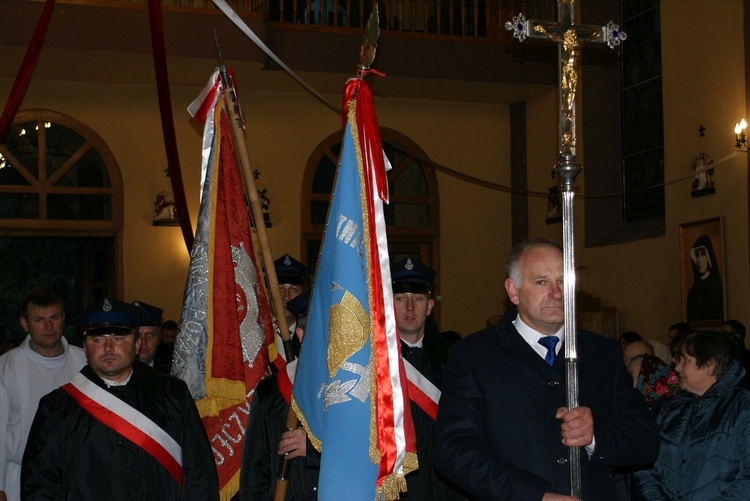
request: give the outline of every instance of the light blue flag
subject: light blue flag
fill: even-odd
[[[364,188],[358,164],[350,123],[346,128],[339,166],[310,304],[307,328],[295,378],[293,394],[295,410],[305,426],[312,442],[322,452],[319,485],[320,500],[363,500],[374,499],[379,466],[370,459],[370,426],[374,406],[371,402],[371,355],[368,284],[370,268],[366,258]]]

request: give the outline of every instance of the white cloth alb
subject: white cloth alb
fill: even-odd
[[[64,351],[61,355],[54,357],[45,357],[31,349],[29,335],[20,346],[0,356],[0,490],[5,491],[8,501],[20,501],[20,476],[22,459],[28,435],[41,397],[69,381],[87,363],[82,349],[68,344],[62,337]]]

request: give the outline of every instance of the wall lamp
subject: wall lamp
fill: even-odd
[[[747,124],[744,118],[740,122],[735,125],[734,131],[736,138],[736,147],[738,151],[747,152],[748,150],[746,131],[747,129]]]

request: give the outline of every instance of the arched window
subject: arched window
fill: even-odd
[[[419,160],[429,158],[412,140],[394,130],[381,127],[380,131],[385,152],[393,168],[388,174],[390,198],[390,204],[385,206],[385,213],[391,263],[409,257],[417,257],[422,262],[439,271],[439,199],[435,172]],[[302,199],[302,255],[312,269],[316,266],[342,142],[343,131],[338,131],[322,141],[309,157],[304,176]],[[439,300],[432,316],[439,322]],[[439,273],[435,285],[435,294],[439,296]]]
[[[32,287],[45,286],[54,288],[64,301],[70,317],[98,299],[108,296],[122,296],[122,284],[120,267],[123,212],[122,178],[114,157],[102,139],[91,129],[69,116],[46,110],[28,110],[18,114],[0,147],[0,248],[7,270],[0,278],[0,289],[13,298],[0,308],[0,321],[14,325],[17,321],[14,309],[25,292]]]
[[[101,221],[94,225],[97,229],[117,231],[122,221],[122,181],[114,157],[96,133],[71,118],[61,114],[43,110],[20,112],[0,148],[0,223],[4,230],[29,226],[29,220],[34,220],[33,226],[38,229],[91,229],[91,223],[81,224],[72,221]]]

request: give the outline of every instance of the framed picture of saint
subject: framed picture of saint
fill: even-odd
[[[694,326],[722,323],[726,316],[726,305],[724,259],[723,220],[720,216],[695,222],[680,224],[679,229],[682,290],[683,320]]]

